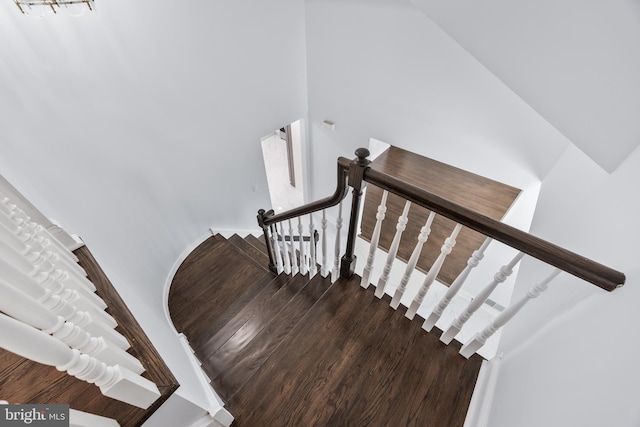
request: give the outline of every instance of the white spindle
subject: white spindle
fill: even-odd
[[[498,284],[503,282],[513,273],[513,269],[525,254],[520,252],[506,265],[502,266],[499,272],[495,274],[493,281],[488,284],[470,303],[464,311],[458,316],[447,330],[442,335],[440,340],[448,345],[461,330],[463,326],[471,316],[474,313],[484,304]]]
[[[33,275],[43,272],[51,276],[60,282],[66,287],[77,290],[81,295],[93,303],[98,309],[102,310],[106,308],[106,305],[100,297],[94,293],[95,287],[92,283],[85,279],[86,283],[90,285],[71,279],[67,272],[56,268],[51,264],[40,253],[32,251],[32,248],[21,241],[0,224],[0,255],[18,265],[28,274]]]
[[[274,255],[276,259],[277,274],[283,273],[284,269],[281,251],[280,245],[278,241],[278,231],[276,225],[270,226],[271,232],[271,236],[272,246],[274,251]]]
[[[406,290],[406,287],[414,270],[415,270],[417,263],[423,247],[428,238],[431,231],[431,226],[436,213],[432,211],[429,215],[425,224],[421,229],[418,237],[418,241],[407,264],[406,268],[400,283],[396,290],[390,305],[393,309],[397,309]]]
[[[425,321],[422,328],[430,332],[440,318],[445,310],[464,284],[472,269],[476,267],[483,258],[486,249],[492,240],[491,238],[487,238],[478,250],[474,251],[472,255],[468,260],[465,268],[458,276],[447,290],[447,291],[443,297],[439,302],[430,315]]]
[[[413,319],[423,301],[431,286],[436,279],[446,258],[451,252],[456,243],[456,238],[462,227],[461,223],[456,225],[450,236],[445,241],[441,248],[440,254],[428,272],[419,290],[410,306],[405,314],[406,318]]]
[[[383,222],[386,214],[386,203],[388,195],[388,191],[384,189],[382,196],[381,201],[377,209],[376,222],[371,238],[367,260],[363,269],[363,272],[361,280],[361,287],[368,288],[370,283],[370,276],[373,266],[375,255],[377,251],[381,228]]]
[[[384,295],[384,290],[388,281],[391,269],[396,257],[402,234],[406,227],[408,220],[408,214],[411,203],[410,201],[406,201],[402,214],[398,219],[398,222],[396,226],[396,231],[388,252],[384,268],[378,282],[375,294],[379,299]]]
[[[86,279],[86,272],[68,256],[73,254],[65,249],[63,251],[51,243],[55,240],[53,237],[49,238],[38,236],[30,232],[32,229],[19,226],[15,222],[22,223],[22,219],[17,221],[6,215],[0,215],[0,223],[5,229],[4,234],[10,233],[18,240],[24,244],[30,246],[34,252],[38,252],[43,254],[47,260],[56,265],[56,267],[75,272],[78,281],[84,281],[86,286],[91,290],[95,290],[92,284]],[[1,203],[0,208],[5,207]],[[3,212],[1,208],[0,212]]]
[[[316,249],[315,232],[315,227],[313,221],[313,214],[309,214],[309,237],[310,259],[309,263],[310,267],[309,266],[310,277],[316,276],[317,271]]]
[[[52,246],[50,250],[54,251],[74,264],[78,261],[77,257],[71,252],[60,242],[45,228],[41,225],[33,221],[19,208],[8,199],[0,194],[0,212],[12,220],[12,221],[20,230],[24,238],[45,239],[49,241]]]
[[[18,320],[31,326],[38,328],[60,340],[71,347],[90,355],[108,364],[118,364],[138,374],[144,371],[143,365],[134,357],[117,346],[110,345],[101,337],[96,338],[79,326],[67,321],[63,317],[56,314],[50,309],[30,296],[0,278],[0,293],[2,297],[0,301],[0,310]]]
[[[480,332],[475,334],[475,336],[460,349],[460,354],[466,358],[468,358],[481,348],[493,334],[510,320],[532,299],[537,297],[548,288],[548,284],[562,271],[558,269],[554,269],[552,273],[540,282],[536,283],[527,293],[524,297],[503,311],[486,327]]]
[[[72,349],[57,339],[41,331],[3,314],[0,314],[0,347],[26,358],[45,365],[54,366],[58,369],[87,382],[96,384],[104,395],[144,409],[148,408],[160,395],[158,388],[150,381],[119,365],[109,366],[93,357],[81,353],[76,349]]]
[[[289,238],[290,258],[292,266],[292,275],[296,275],[300,270],[299,270],[297,257],[295,251],[294,238],[292,221],[289,218],[288,222],[289,230]]]
[[[303,227],[301,217],[298,217],[298,239],[299,243],[300,261],[300,272],[303,276],[309,271],[307,261],[306,253],[305,249],[303,231]]]
[[[327,229],[327,225],[326,212],[323,208],[322,213],[321,227],[322,233],[322,254],[321,273],[322,277],[326,277],[329,275],[329,271],[327,259],[327,234],[326,236]]]
[[[103,337],[111,343],[125,350],[130,347],[129,343],[123,336],[113,329],[112,325],[106,324],[99,318],[92,313],[78,310],[74,304],[75,301],[71,292],[63,291],[57,294],[46,288],[36,281],[0,257],[0,275],[9,283],[17,287],[32,298],[40,302],[57,314],[69,321],[81,327],[93,335]]]
[[[70,408],[69,413],[69,427],[120,427],[120,424],[116,420],[109,418],[85,412],[77,410]]]
[[[331,282],[333,283],[338,280],[339,272],[340,255],[341,247],[340,245],[341,241],[341,230],[343,221],[342,214],[342,200],[339,204],[338,215],[336,222],[336,237],[334,251],[334,263],[332,273]]]
[[[279,224],[281,240],[283,258],[284,270],[285,274],[290,275],[292,273],[290,259],[285,236],[284,229],[282,222]]]

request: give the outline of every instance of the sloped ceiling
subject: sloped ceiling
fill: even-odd
[[[517,1],[509,0],[410,0],[454,39],[593,160],[608,172],[613,172],[640,143],[640,3],[636,0],[562,0]]]

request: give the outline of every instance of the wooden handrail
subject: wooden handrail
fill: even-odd
[[[337,163],[337,186],[335,192],[330,196],[322,199],[284,212],[276,215],[267,215],[263,217],[261,226],[267,227],[270,225],[283,221],[319,211],[331,207],[338,205],[342,201],[346,195],[348,190],[347,179],[350,164],[352,160],[343,157],[339,157]]]
[[[364,173],[364,180],[376,186],[389,191],[465,226],[501,242],[507,245],[591,283],[607,291],[612,291],[621,286],[625,283],[625,275],[620,272],[525,232],[476,212],[458,204],[374,169],[367,168]]]

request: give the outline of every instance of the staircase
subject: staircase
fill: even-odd
[[[421,327],[422,322],[412,322],[405,318],[403,309],[392,310],[387,296],[380,300],[374,296],[374,289],[362,289],[358,275],[348,279],[339,278],[334,284],[320,275],[274,275],[268,268],[269,260],[264,242],[250,235],[244,238],[234,235],[228,239],[214,234],[187,257],[175,275],[169,297],[169,309],[176,328],[187,336],[205,372],[235,418],[234,426],[429,426],[446,427],[463,425],[482,359],[476,354],[468,360],[458,355],[459,345],[444,346],[436,333],[426,333]]]

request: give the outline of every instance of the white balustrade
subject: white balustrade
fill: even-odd
[[[486,327],[480,332],[475,334],[475,336],[460,349],[460,354],[466,358],[470,357],[484,345],[489,338],[509,321],[532,299],[537,297],[548,288],[548,284],[562,271],[556,268],[544,279],[533,286],[524,297],[503,311]]]
[[[476,296],[462,313],[456,318],[448,329],[442,335],[440,340],[448,345],[461,330],[463,326],[471,316],[474,313],[484,304],[498,284],[503,282],[513,273],[513,269],[525,254],[520,252],[506,265],[502,266],[499,272],[495,274],[493,281],[491,282],[479,293]]]
[[[108,342],[124,350],[130,347],[128,341],[111,326],[103,322],[96,316],[89,312],[77,310],[75,305],[71,305],[74,301],[67,291],[56,294],[43,286],[34,279],[30,277],[0,257],[0,274],[7,282],[16,287],[34,299],[40,302],[52,310],[56,314],[77,325],[93,335],[105,338]]]
[[[421,229],[419,234],[417,243],[408,262],[401,280],[394,294],[394,296],[390,304],[393,309],[397,309],[406,290],[407,285],[413,272],[415,269],[423,247],[428,238],[431,231],[431,226],[436,212],[430,212],[425,224]]]
[[[413,319],[423,301],[431,286],[436,279],[446,258],[451,252],[456,243],[456,238],[463,225],[458,224],[457,223],[450,236],[445,241],[441,248],[441,252],[429,270],[419,290],[410,306],[405,314],[408,319]]]
[[[279,241],[281,241],[283,258],[284,270],[285,274],[290,275],[292,270],[291,271],[291,266],[289,253],[285,236],[284,229],[282,222],[278,223],[280,230],[280,237]]]
[[[377,209],[376,218],[376,223],[373,230],[370,243],[368,256],[364,267],[361,282],[361,287],[368,289],[370,282],[370,276],[378,247],[381,229],[382,224],[386,215],[386,203],[388,195],[388,191],[384,189],[382,196],[381,201]]]
[[[341,230],[343,221],[342,214],[342,208],[344,202],[340,201],[338,211],[338,216],[336,220],[336,237],[334,249],[334,263],[331,276],[331,282],[333,283],[338,280],[339,274],[340,255],[341,247]]]
[[[10,284],[4,280],[0,278],[0,293],[2,297],[0,301],[0,310],[18,320],[52,335],[71,347],[90,355],[107,364],[118,364],[140,375],[144,370],[143,365],[134,357],[117,346],[111,345],[101,337],[94,337],[80,326],[67,321],[40,302]]]
[[[402,234],[406,227],[408,220],[408,215],[411,204],[410,200],[406,202],[402,213],[398,220],[396,227],[396,231],[388,252],[384,268],[378,282],[375,294],[376,297],[381,298],[384,294],[384,290],[388,281],[390,272],[398,250]]]
[[[307,261],[306,253],[305,249],[303,231],[303,227],[301,217],[298,217],[298,232],[300,260],[300,272],[303,276],[309,271]]]
[[[52,366],[77,378],[97,385],[105,396],[145,409],[160,397],[160,392],[154,383],[142,377],[119,365],[110,366],[93,357],[71,348],[59,340],[37,329],[3,314],[0,314],[0,347],[36,362]]]
[[[19,208],[7,198],[0,194],[0,217],[6,217],[10,219],[12,223],[16,226],[21,237],[27,239],[45,239],[50,242],[54,251],[60,255],[66,258],[72,263],[76,263],[79,259],[72,253],[45,228],[41,225],[33,221]]]
[[[289,218],[288,222],[289,230],[289,236],[290,258],[292,266],[292,275],[296,275],[300,271],[299,269],[297,257],[295,251],[294,238],[292,222]]]
[[[71,279],[67,272],[56,268],[48,262],[46,258],[39,253],[32,251],[30,246],[26,245],[15,236],[9,233],[6,228],[0,225],[0,255],[18,266],[26,273],[33,276],[42,272],[46,274],[66,287],[77,290],[83,297],[92,302],[94,306],[100,310],[104,310],[107,307],[103,300],[94,293],[96,287],[85,279],[87,284]]]
[[[487,238],[478,250],[474,251],[468,260],[465,268],[457,277],[447,290],[445,294],[423,324],[423,329],[430,331],[440,318],[450,303],[462,287],[471,272],[479,263],[483,259],[485,251],[492,240],[491,238]]]
[[[313,214],[309,214],[309,250],[310,254],[309,269],[310,277],[316,276],[317,271],[316,247],[315,232],[315,227],[313,221]]]
[[[326,212],[323,208],[322,213],[321,227],[322,233],[322,240],[321,247],[322,251],[321,274],[325,278],[329,275],[329,271],[327,259],[327,223]]]
[[[0,258],[29,276],[34,278],[45,287],[52,290],[56,294],[64,291],[68,291],[66,295],[70,298],[74,298],[74,303],[80,308],[85,310],[94,312],[106,322],[111,323],[115,326],[115,321],[104,310],[106,303],[97,295],[81,286],[74,288],[65,286],[72,284],[64,279],[68,277],[63,271],[59,270],[52,272],[42,272],[31,263],[28,258],[17,252],[7,244],[6,240],[0,240]]]

